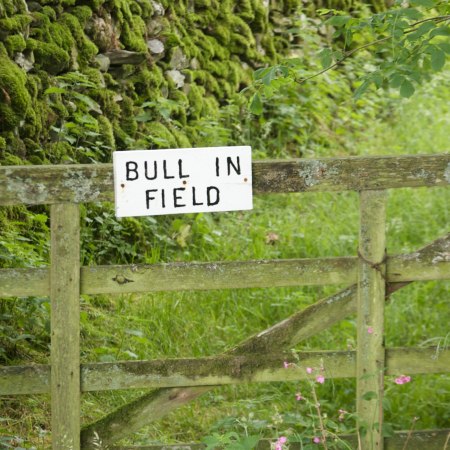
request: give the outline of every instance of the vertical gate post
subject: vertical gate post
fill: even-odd
[[[358,430],[363,450],[383,450],[382,426],[383,422],[383,409],[382,404],[384,388],[385,351],[384,344],[384,320],[386,257],[385,225],[386,205],[386,191],[363,191],[360,195],[360,225],[357,308],[357,393],[356,406],[358,421]]]
[[[80,444],[80,334],[80,305],[80,221],[79,206],[75,204],[57,204],[51,206],[51,252],[50,283],[51,313],[51,377],[52,449],[57,450],[80,450]]]

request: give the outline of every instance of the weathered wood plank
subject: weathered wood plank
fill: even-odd
[[[382,156],[311,159],[302,159],[283,161],[258,161],[253,163],[253,188],[255,193],[286,193],[290,192],[364,190],[387,188],[431,186],[442,186],[450,184],[450,154],[437,154],[432,155]],[[48,204],[64,202],[74,202],[79,203],[97,201],[113,201],[113,177],[111,164],[97,164],[92,165],[24,166],[14,166],[0,167],[0,205],[25,204]]]
[[[0,297],[4,298],[11,297],[42,296],[48,296],[50,293],[50,270],[47,268],[18,268],[14,269],[0,269]]]
[[[80,221],[79,206],[74,204],[56,204],[51,206],[51,259],[50,276],[51,322],[51,378],[52,448],[56,450],[80,450],[80,445],[80,308],[79,304],[80,292]]]
[[[362,448],[369,450],[383,450],[384,444],[382,435],[383,413],[382,401],[384,392],[385,351],[384,346],[384,319],[386,262],[385,257],[386,248],[385,225],[387,191],[365,191],[360,193],[360,220],[359,267],[357,297],[357,366],[356,405],[358,428],[361,434]]]
[[[182,263],[162,264],[150,266],[95,266],[86,268],[83,272],[82,285],[82,290],[93,294],[111,292],[141,292],[222,289],[233,289],[259,287],[269,287],[338,284],[350,284],[356,281],[356,260],[352,257],[328,258],[279,260],[239,261],[203,263]]]
[[[357,279],[357,257],[352,257],[334,258],[245,261],[201,263],[179,263],[123,266],[119,265],[85,267],[81,268],[81,294],[125,293],[176,290],[195,290],[281,286],[315,285],[355,283]],[[450,233],[418,251],[409,254],[387,257],[387,282],[424,281],[443,279],[450,279]],[[49,270],[45,268],[36,269],[0,269],[0,297],[30,296],[35,295],[43,296],[49,294]]]
[[[450,428],[445,429],[411,431],[403,431],[395,432],[394,436],[390,437],[384,438],[385,450],[405,450],[406,447],[409,450],[443,450],[446,443],[447,437],[450,433]],[[140,446],[113,446],[110,450],[202,450],[206,448],[205,444],[197,443],[191,443],[189,444],[156,445]],[[340,435],[338,439],[347,443],[351,448],[358,449],[358,440],[356,435]],[[275,439],[271,440],[265,439],[259,441],[255,450],[272,450]],[[289,443],[289,450],[300,450],[303,448],[300,443]]]
[[[300,352],[298,367],[294,365],[286,370],[283,366],[284,361],[294,363],[291,353],[282,354],[240,355],[235,356],[223,355],[212,357],[138,361],[120,361],[112,363],[90,363],[81,365],[81,388],[83,392],[126,389],[199,386],[234,384],[253,382],[268,382],[293,381],[309,379],[304,367],[319,367],[324,365],[326,378],[347,378],[356,376],[356,351],[323,351],[321,352]],[[450,349],[428,348],[394,348],[386,350],[386,375],[446,373],[450,373]],[[17,395],[46,393],[50,392],[50,365],[0,367],[0,395]]]

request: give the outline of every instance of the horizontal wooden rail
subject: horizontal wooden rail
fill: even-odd
[[[314,373],[308,376],[305,367],[325,368],[325,378],[347,378],[356,376],[356,351],[324,352],[303,352],[298,354],[298,361],[293,358],[292,354],[262,355],[244,355],[232,356],[224,355],[202,358],[192,358],[139,361],[126,361],[110,363],[93,363],[81,365],[81,390],[85,392],[89,391],[196,386],[209,386],[255,382],[275,382],[314,379]],[[431,347],[429,348],[388,348],[386,357],[387,367],[386,375],[445,373],[450,372],[450,350]],[[48,393],[50,389],[50,365],[45,365],[0,367],[0,395],[11,395]],[[285,361],[291,364],[288,368],[284,368]]]
[[[208,263],[175,263],[150,265],[106,266],[82,267],[81,272],[81,294],[129,293],[140,292],[252,288],[342,284],[351,284],[357,281],[357,257],[331,258],[216,262]],[[427,281],[450,278],[450,257],[441,250],[424,255],[417,253],[389,257],[387,264],[387,282]],[[49,296],[49,268],[32,268],[30,269],[0,269],[0,297]],[[446,243],[450,245],[450,237]]]
[[[449,442],[447,440],[450,433],[450,428],[445,429],[409,431],[403,431],[395,432],[393,436],[384,438],[386,450],[403,450],[406,448],[409,450],[445,450],[445,444]],[[174,444],[170,445],[164,444],[158,445],[136,446],[114,446],[109,448],[112,450],[204,450],[206,445],[198,443],[190,444]],[[358,448],[358,437],[355,435],[342,435],[338,438],[354,449]],[[269,440],[264,438],[256,445],[256,450],[271,450],[276,439]],[[289,450],[300,450],[304,447],[299,443],[289,443]],[[330,437],[329,442],[333,442],[333,438]]]
[[[325,191],[366,190],[407,187],[442,186],[450,184],[450,153],[433,155],[385,156],[308,159],[301,159],[282,161],[258,161],[253,163],[253,186],[255,194],[268,193],[281,193],[315,191]],[[31,205],[70,202],[80,203],[98,201],[113,201],[113,177],[111,164],[81,165],[10,166],[0,167],[0,205],[27,204]]]

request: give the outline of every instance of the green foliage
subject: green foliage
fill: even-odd
[[[0,115],[2,119],[0,122],[0,132],[11,131],[17,129],[21,122],[26,119],[30,113],[31,105],[31,99],[28,91],[26,88],[26,76],[16,65],[7,58],[3,45],[0,42],[0,57],[2,60],[0,67]]]
[[[364,11],[350,15],[345,11],[326,9],[318,10],[327,19],[319,26],[326,25],[332,31],[333,46],[322,48],[317,53],[323,69],[305,68],[305,61],[300,59],[291,59],[282,64],[255,70],[252,91],[255,91],[249,101],[249,110],[259,116],[263,111],[261,97],[270,98],[275,90],[280,90],[290,83],[297,83],[299,89],[306,83],[332,69],[342,67],[349,71],[355,67],[349,64],[349,59],[355,59],[355,54],[373,55],[367,68],[359,69],[358,78],[353,95],[356,100],[373,85],[377,89],[398,89],[401,97],[411,97],[415,91],[416,86],[430,79],[431,74],[442,70],[445,64],[446,56],[450,49],[450,29],[448,25],[450,9],[447,3],[434,0],[411,2],[411,7],[403,7],[403,1],[397,0],[392,9],[368,16]]]
[[[258,436],[241,436],[234,432],[229,432],[224,434],[220,434],[216,433],[203,439],[203,442],[206,446],[206,450],[220,449],[227,450],[250,450],[254,449],[259,439]]]

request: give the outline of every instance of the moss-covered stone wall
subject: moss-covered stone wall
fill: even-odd
[[[38,1],[2,0],[0,4],[0,164],[109,161],[113,149],[183,147],[199,144],[201,132],[194,124],[203,117],[214,121],[218,116],[219,108],[250,82],[252,70],[277,59],[289,46],[289,36],[285,31],[288,17],[301,4],[300,0],[243,0],[239,1],[225,0],[42,0]]]

